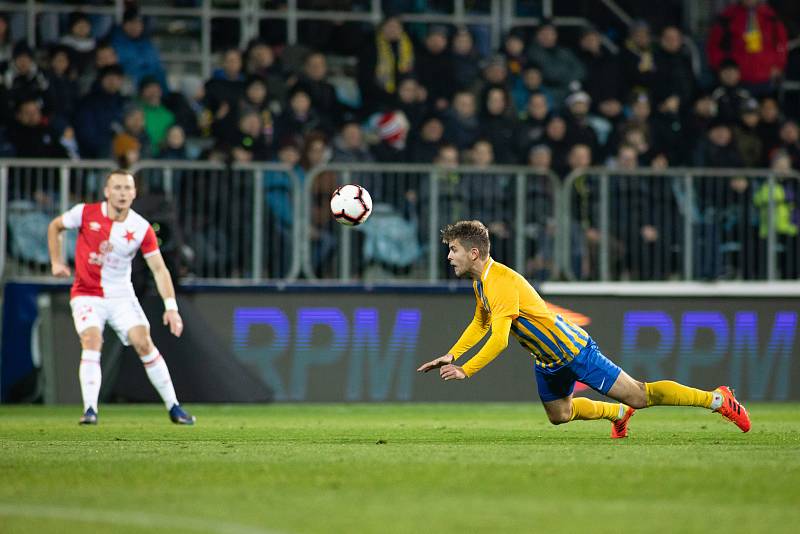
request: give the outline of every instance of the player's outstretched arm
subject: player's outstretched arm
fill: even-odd
[[[417,369],[418,372],[422,372],[424,373],[434,369],[439,368],[452,363],[455,359],[454,355],[450,354],[445,354],[445,355],[423,364]]]
[[[460,369],[467,377],[471,377],[493,360],[507,347],[512,322],[512,318],[507,316],[494,317],[491,325],[492,333],[489,339],[477,354]],[[457,375],[450,377],[460,379]],[[442,378],[447,379],[444,375],[442,373]],[[444,372],[445,368],[441,370]]]
[[[63,223],[61,214],[50,222],[47,233],[48,244],[48,248],[51,264],[51,272],[53,276],[60,277],[69,277],[71,272],[68,266],[62,259],[62,233],[66,228]]]
[[[473,319],[453,346],[448,352],[457,359],[481,340],[485,335],[489,329],[490,325],[489,316],[483,308],[482,303],[477,303]]]
[[[173,283],[168,269],[160,253],[148,255],[145,259],[155,279],[158,291],[164,301],[165,307],[165,311],[162,318],[164,325],[168,325],[171,333],[177,337],[181,336],[183,329],[183,322],[178,312],[177,302],[175,298],[175,292]]]

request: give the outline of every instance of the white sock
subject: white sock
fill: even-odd
[[[98,400],[101,383],[101,370],[100,361],[101,355],[100,351],[90,350],[83,350],[81,353],[81,358],[79,366],[79,378],[84,409],[85,413],[91,406],[97,414],[98,410]]]
[[[157,348],[156,348],[149,354],[140,358],[144,366],[149,379],[161,397],[167,409],[171,409],[173,405],[178,404],[177,398],[174,389],[167,365]]]
[[[710,410],[715,410],[719,409],[722,405],[724,400],[722,394],[716,391],[712,391],[712,402],[710,406]]]
[[[624,416],[626,412],[627,408],[627,406],[621,403],[620,402],[619,408],[619,412],[618,419],[622,419]]]

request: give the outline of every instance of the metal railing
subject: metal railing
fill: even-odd
[[[722,169],[676,168],[658,170],[646,168],[632,170],[589,168],[572,172],[564,181],[561,232],[564,236],[560,258],[566,277],[571,280],[630,280],[797,279],[800,259],[796,221],[797,206],[795,200],[800,192],[800,174],[779,172],[766,169]]]
[[[185,279],[234,279],[251,280],[296,278],[300,271],[300,218],[295,215],[301,212],[300,180],[295,172],[277,164],[243,164],[232,167],[208,162],[164,161],[147,161],[137,166],[139,197],[133,207],[154,225],[162,252],[178,270],[175,274]],[[76,203],[102,201],[105,176],[116,167],[111,161],[20,160],[0,160],[0,193],[0,222],[7,217],[7,223],[0,228],[0,243],[9,243],[0,250],[0,273],[10,276],[49,276],[49,266],[46,239],[47,223]],[[75,232],[68,232],[63,253],[71,260],[74,249]]]
[[[67,210],[71,204],[102,197],[102,181],[111,166],[110,162],[94,161],[76,162],[60,160],[3,160],[0,164],[0,176],[3,182],[0,188],[4,193],[0,203],[0,211],[6,223],[0,230],[0,239],[5,245],[0,253],[0,267],[10,267],[5,273],[13,276],[26,275],[40,276],[49,274],[49,259],[46,240],[47,226],[52,218]],[[62,256],[70,260],[74,259],[75,232],[68,232],[63,244]],[[14,260],[7,265],[7,260]]]
[[[259,22],[264,21],[283,21],[286,25],[287,44],[296,44],[298,40],[298,27],[300,23],[310,21],[345,21],[375,24],[382,20],[383,14],[380,1],[372,1],[368,11],[312,10],[298,8],[299,0],[287,0],[283,6],[265,7],[261,1],[249,0],[238,2],[226,2],[214,0],[200,0],[196,6],[182,7],[144,3],[141,7],[141,13],[148,18],[193,21],[199,31],[200,50],[177,51],[161,49],[162,60],[184,68],[186,64],[197,65],[203,78],[209,78],[213,69],[212,42],[212,21],[226,19],[239,21],[239,47],[244,48],[247,42],[259,35]],[[24,16],[25,37],[30,47],[39,45],[37,32],[29,29],[36,28],[38,19],[43,15],[65,15],[77,9],[89,15],[111,17],[116,23],[121,20],[125,7],[125,0],[110,0],[104,5],[87,4],[80,7],[33,0],[22,3],[0,1],[0,11]],[[471,13],[465,9],[464,0],[455,0],[452,13],[406,13],[401,17],[407,22],[485,25],[492,29],[490,36],[493,50],[499,46],[501,26],[500,0],[491,0],[489,13]]]
[[[526,167],[440,167],[428,165],[331,164],[304,172],[273,164],[244,164],[231,167],[210,162],[144,161],[136,168],[141,193],[134,207],[155,225],[163,253],[175,259],[176,275],[184,279],[238,280],[242,283],[296,279],[445,281],[452,278],[438,234],[444,224],[461,219],[480,219],[491,229],[493,257],[535,280],[627,281],[732,279],[741,280],[798,279],[800,265],[797,222],[800,174],[775,172],[765,169],[707,169],[689,168],[624,170],[592,167],[574,172],[561,181],[556,175]],[[0,272],[5,277],[49,277],[46,231],[49,221],[76,203],[102,200],[105,175],[115,166],[109,161],[16,160],[0,160]],[[329,215],[330,193],[342,183],[360,183],[371,192],[375,208],[368,223],[354,229],[336,224]],[[75,233],[70,233],[64,248],[68,258],[74,251]]]
[[[551,172],[538,172],[533,168],[508,166],[447,168],[427,165],[395,164],[360,164],[356,165],[328,165],[311,170],[305,182],[305,234],[304,274],[311,279],[323,278],[380,280],[391,279],[408,279],[436,281],[454,277],[447,264],[439,233],[444,224],[461,219],[481,219],[493,234],[492,251],[493,257],[512,266],[520,272],[535,278],[557,278],[560,268],[555,259],[560,237],[555,230],[560,191],[558,178]],[[356,182],[370,190],[374,203],[373,212],[368,223],[354,229],[335,224],[329,214],[330,193],[337,185]]]
[[[282,2],[265,2],[257,0],[230,2],[222,0],[199,0],[195,6],[173,6],[141,1],[141,13],[145,16],[157,20],[160,24],[182,22],[182,30],[197,36],[188,43],[199,43],[199,49],[181,49],[170,44],[161,47],[162,60],[183,71],[189,70],[201,75],[205,79],[210,77],[213,67],[212,22],[227,19],[238,22],[239,47],[243,48],[249,40],[259,36],[261,21],[280,21],[284,23],[288,45],[297,44],[299,25],[304,22],[320,21],[378,23],[384,16],[381,0],[370,0],[367,10],[323,10],[303,9],[300,0],[286,0]],[[458,25],[481,26],[488,28],[489,41],[492,51],[498,48],[505,33],[513,27],[537,25],[542,18],[535,16],[519,16],[515,0],[491,0],[485,3],[478,3],[480,10],[469,10],[466,0],[453,0],[450,12],[403,13],[400,18],[407,23],[432,23]],[[49,26],[57,27],[61,25],[58,19],[75,10],[97,17],[105,17],[107,23],[121,21],[125,6],[125,0],[108,0],[103,4],[66,5],[38,0],[27,0],[23,2],[0,1],[0,11],[8,13],[21,19],[25,29],[24,36],[14,35],[15,40],[24,37],[32,48],[45,43],[36,42],[43,34],[40,17],[56,17]],[[552,21],[559,26],[588,26],[590,21],[580,17],[563,17],[555,16]],[[612,2],[607,2],[605,6],[624,21],[631,19]],[[549,17],[553,15],[552,2],[546,1],[542,7],[542,17]],[[604,39],[604,44],[615,51],[616,47],[609,39]],[[193,65],[195,69],[186,69],[187,65]],[[30,30],[39,27],[39,32]],[[156,41],[162,37],[156,34]]]

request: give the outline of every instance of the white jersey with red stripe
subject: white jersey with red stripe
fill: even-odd
[[[71,292],[71,298],[80,296],[119,297],[136,297],[131,281],[131,265],[136,252],[141,248],[144,258],[160,253],[155,233],[147,220],[130,208],[125,221],[115,221],[109,218],[106,201],[88,204],[78,204],[62,215],[63,225],[68,229],[79,229],[75,258],[75,278]]]

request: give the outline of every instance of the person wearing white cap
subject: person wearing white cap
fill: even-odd
[[[567,127],[568,131],[567,134],[571,143],[578,143],[587,145],[593,150],[597,149],[598,143],[597,135],[590,124],[588,115],[591,103],[591,98],[585,91],[579,90],[569,95],[565,100],[568,112],[566,113]]]
[[[409,125],[408,120],[403,112],[398,110],[395,110],[376,115],[373,119],[374,128],[380,143],[372,147],[372,153],[379,162],[384,162],[388,163],[405,161],[406,151],[406,143],[409,130]]]

